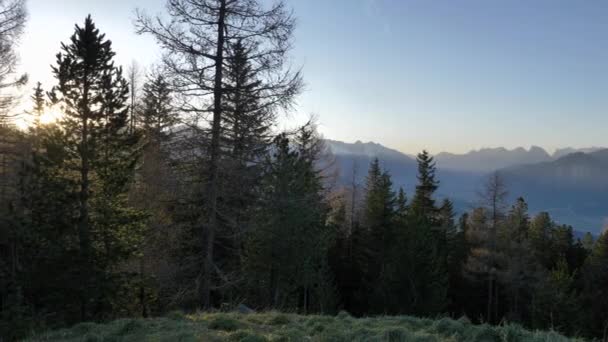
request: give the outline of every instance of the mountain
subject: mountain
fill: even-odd
[[[521,147],[511,150],[503,148],[487,148],[471,151],[465,154],[455,154],[443,152],[436,155],[435,159],[439,168],[453,170],[483,172],[488,172],[512,166],[550,161],[553,158],[543,149],[537,146],[533,146],[528,150]]]
[[[595,152],[606,148],[600,147],[579,148],[565,147],[567,148],[562,148],[558,149],[554,152],[552,156],[554,159],[558,159],[567,155],[570,154],[578,152],[589,153]]]
[[[561,187],[568,186],[579,188],[608,189],[608,149],[602,149],[591,153],[577,152],[569,154],[552,161],[534,164],[515,166],[507,168],[502,171],[520,180],[526,180],[540,184],[549,184],[556,185]]]
[[[507,182],[509,189],[512,194],[524,196],[530,205],[530,209],[547,211],[558,221],[572,225],[579,229],[598,232],[608,217],[608,149],[602,149],[590,153],[578,152],[566,155],[553,161],[535,164],[512,167],[501,170]]]
[[[370,163],[374,158],[378,158],[382,166],[390,172],[393,177],[393,181],[396,186],[410,187],[414,185],[417,169],[417,164],[416,160],[398,151],[383,146],[373,142],[364,143],[360,141],[353,143],[348,143],[332,140],[325,140],[325,144],[329,150],[333,154],[334,164],[338,172],[338,181],[342,184],[350,184],[354,175],[357,183],[363,184]]]
[[[446,197],[452,199],[458,212],[464,212],[474,206],[477,200],[477,194],[489,172],[496,169],[505,177],[510,195],[509,201],[513,201],[518,197],[524,197],[529,204],[531,213],[548,211],[556,221],[574,226],[575,229],[597,233],[608,216],[608,149],[596,150],[590,153],[578,152],[554,159],[541,149],[533,147],[529,150],[484,149],[463,155],[461,160],[469,160],[475,167],[468,166],[462,161],[455,162],[458,158],[446,153],[437,156],[437,176],[441,183],[437,194],[438,199]],[[391,174],[395,188],[403,186],[411,199],[416,184],[417,164],[415,159],[400,152],[372,142],[365,143],[361,142],[349,143],[327,140],[326,145],[333,155],[334,163],[338,172],[338,183],[345,185],[351,184],[354,173],[357,185],[363,187],[369,164],[373,158],[378,157],[382,165]],[[492,165],[492,167],[486,166],[481,161]],[[503,157],[507,160],[500,160],[499,156]],[[462,166],[457,169],[458,162]]]

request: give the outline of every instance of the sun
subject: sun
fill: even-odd
[[[59,120],[62,116],[62,115],[59,111],[53,110],[47,110],[41,115],[40,120],[41,124],[48,124],[53,123]]]
[[[62,116],[61,112],[51,109],[47,109],[40,117],[40,124],[47,125],[58,121]],[[14,124],[20,129],[25,130],[30,127],[34,126],[34,116],[25,114],[27,115],[22,115],[14,119]]]

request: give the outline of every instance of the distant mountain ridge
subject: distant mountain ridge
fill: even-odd
[[[576,229],[597,233],[608,216],[608,149],[593,148],[587,149],[588,153],[576,151],[556,158],[539,147],[533,147],[528,150],[521,148],[509,150],[503,148],[483,149],[463,155],[458,155],[445,153],[437,155],[437,174],[441,183],[437,194],[437,198],[448,197],[454,201],[457,209],[462,212],[474,206],[477,200],[477,195],[488,173],[498,169],[507,181],[511,201],[520,196],[524,197],[530,205],[531,212],[548,211],[554,219],[561,223],[573,225]],[[359,186],[363,185],[369,164],[373,158],[378,158],[383,166],[392,176],[395,187],[404,187],[409,194],[413,193],[416,184],[417,164],[414,158],[395,150],[373,142],[346,143],[327,139],[325,143],[334,156],[335,164],[338,171],[338,182],[344,185],[350,184],[354,176]],[[457,168],[460,164],[468,167]]]
[[[558,159],[565,156],[569,154],[575,153],[577,152],[590,153],[606,149],[606,147],[597,147],[579,148],[565,147],[567,148],[562,148],[558,149],[554,152],[552,156],[554,159]]]
[[[471,151],[465,154],[455,154],[443,152],[436,155],[435,158],[438,167],[445,169],[468,171],[488,172],[516,165],[528,164],[549,161],[553,158],[542,148],[537,146],[533,146],[528,150],[521,147],[511,150],[502,147],[496,148],[486,148]]]

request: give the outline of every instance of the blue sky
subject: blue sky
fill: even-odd
[[[282,121],[284,126],[305,120],[309,114],[317,115],[321,132],[328,138],[347,141],[374,141],[411,154],[420,150],[460,152],[476,148],[500,146],[509,147],[538,145],[551,150],[558,147],[607,146],[608,140],[608,1],[519,0],[503,1],[471,0],[448,1],[418,0],[287,0],[298,19],[293,64],[303,66],[307,89],[299,98],[297,112]],[[67,41],[76,22],[80,23],[89,12],[100,28],[113,41],[119,63],[128,64],[133,58],[145,65],[153,63],[159,54],[152,38],[135,35],[132,23],[134,7],[146,8],[153,13],[163,10],[164,0],[28,0],[30,15],[27,32],[22,43],[22,67],[29,72],[32,81],[52,82],[49,65],[53,62],[61,41]]]

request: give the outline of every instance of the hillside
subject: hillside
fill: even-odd
[[[531,205],[531,209],[547,211],[560,222],[573,225],[578,229],[597,233],[608,216],[608,156],[608,149],[588,153],[578,152],[566,155],[554,161],[508,168],[502,171],[509,185],[511,192],[515,194],[523,194]]]
[[[347,342],[364,341],[477,341],[481,342],[500,341],[577,341],[562,336],[554,332],[532,332],[515,325],[492,326],[471,324],[465,319],[457,320],[445,319],[433,320],[402,316],[356,319],[343,312],[337,316],[308,316],[274,313],[244,315],[227,313],[188,315],[175,314],[168,318],[140,319],[124,319],[105,324],[81,323],[70,329],[61,330],[30,338],[26,341],[64,341],[68,342],[87,341],[244,341],[252,342],[273,341],[343,341]]]

